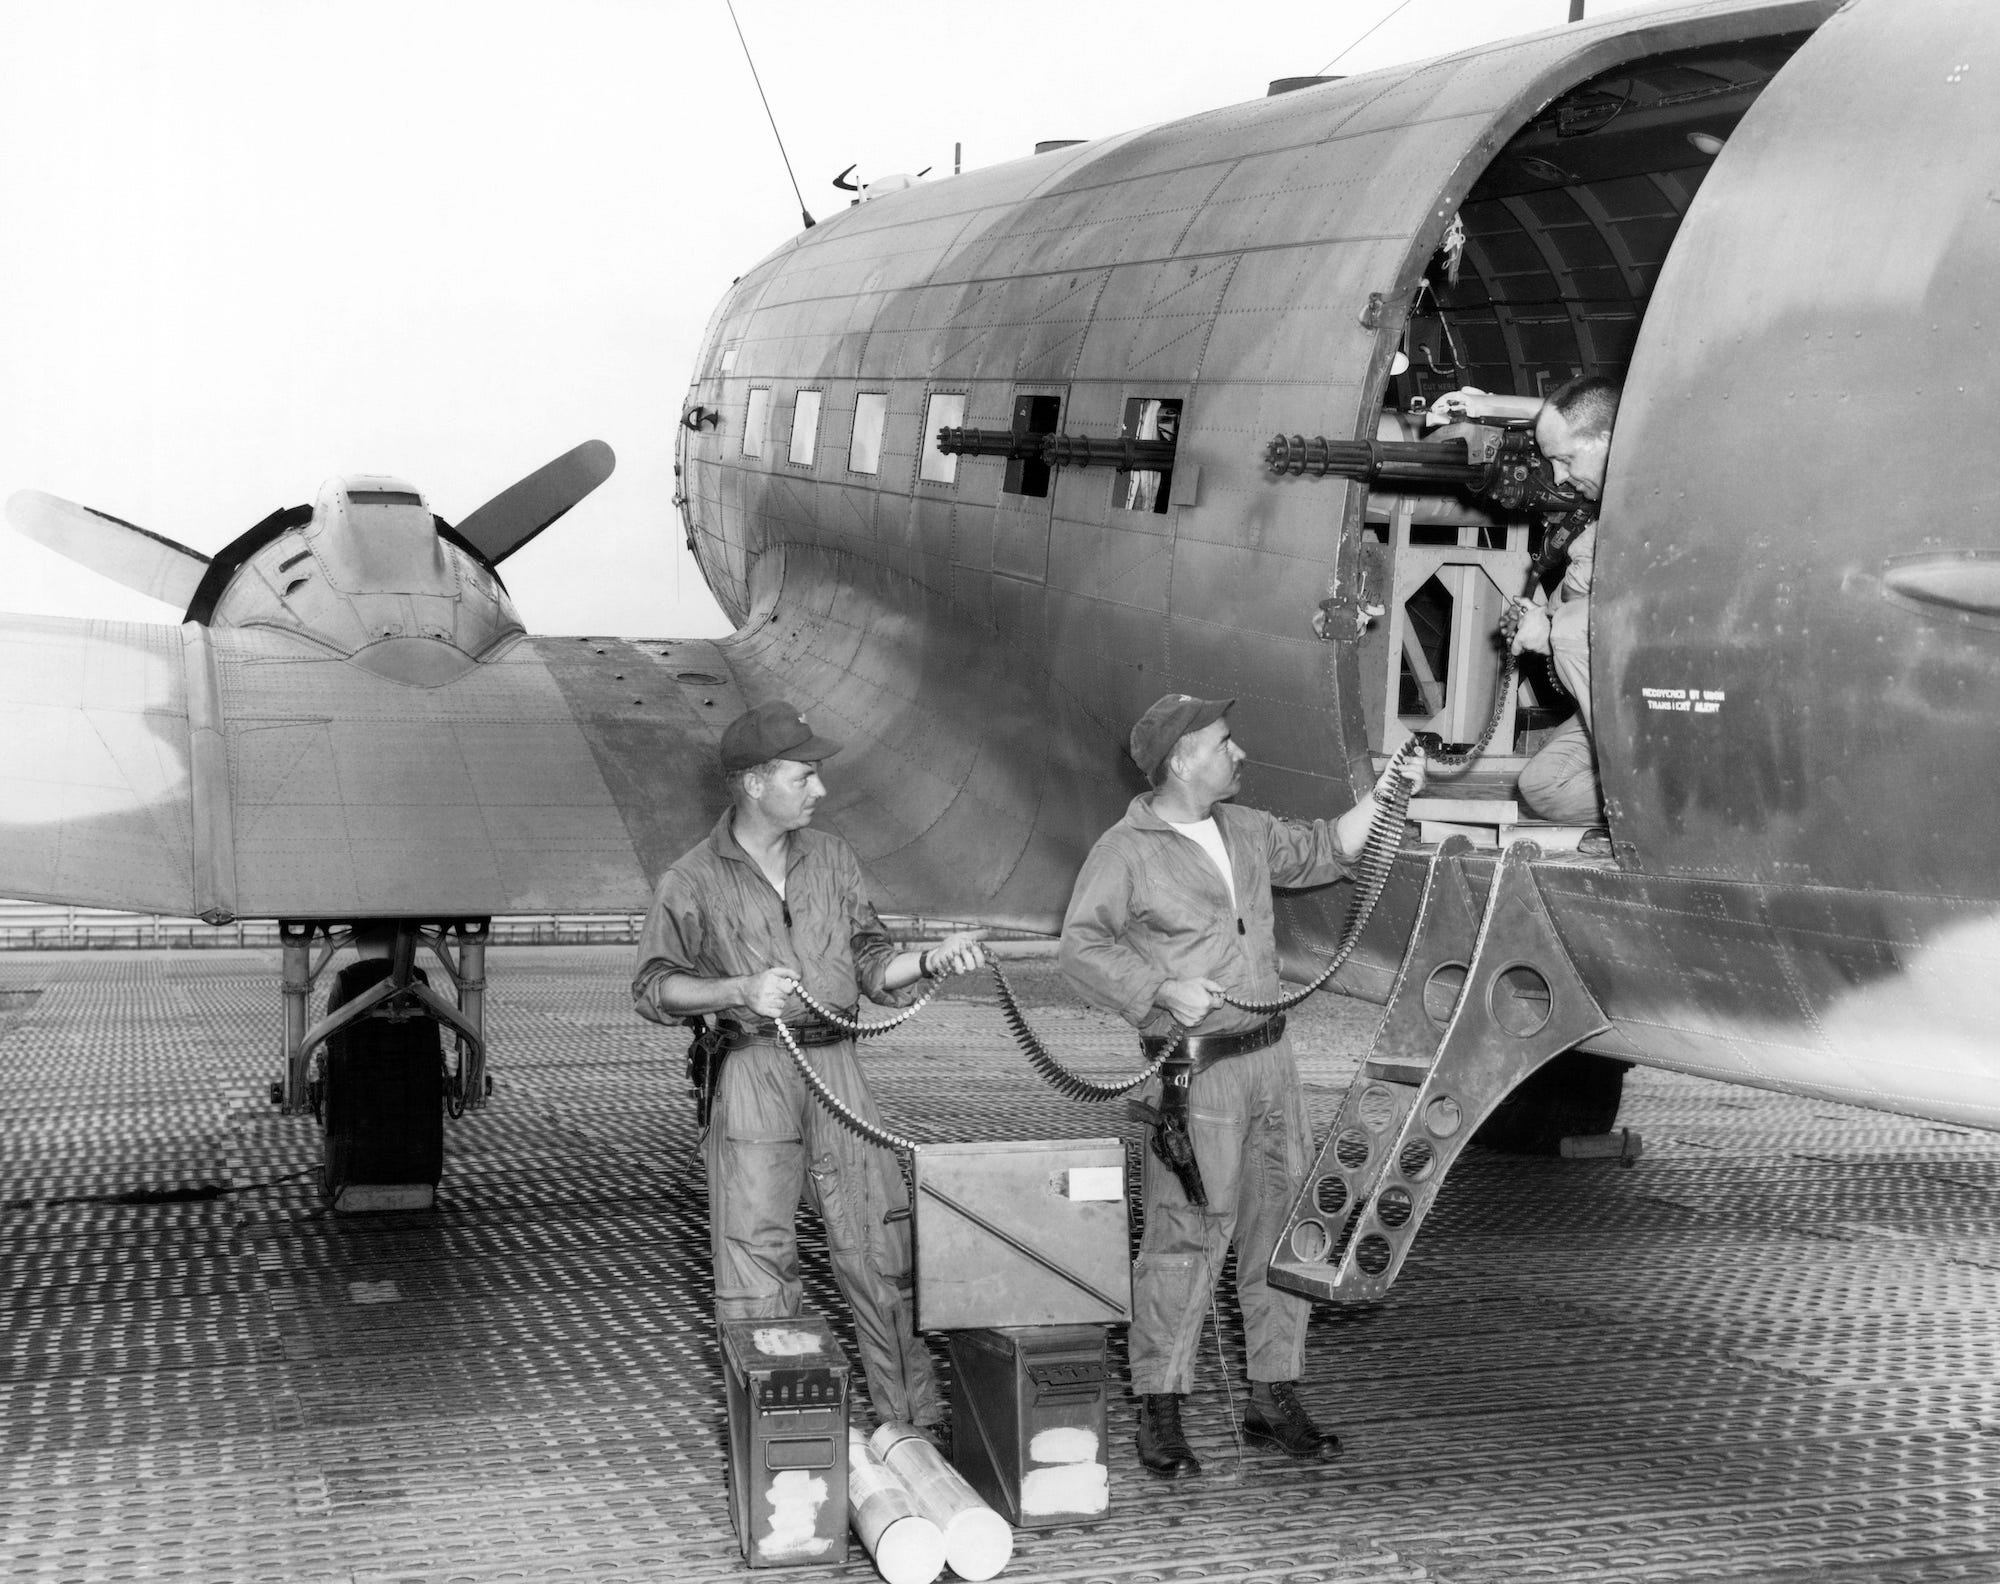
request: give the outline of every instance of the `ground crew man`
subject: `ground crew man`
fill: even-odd
[[[724,731],[720,758],[733,803],[706,837],[662,876],[639,943],[633,998],[640,1015],[662,1024],[714,1013],[725,1045],[704,1141],[717,1318],[794,1317],[802,1306],[795,1215],[804,1194],[823,1218],[834,1275],[851,1308],[876,1416],[940,1430],[945,1412],[928,1352],[911,1325],[909,1221],[883,1222],[886,1211],[907,1203],[894,1157],[843,1127],[810,1094],[771,1022],[782,1015],[834,1093],[865,1120],[880,1123],[851,1038],[810,1014],[796,992],[803,986],[824,1006],[853,1017],[860,993],[882,1003],[909,1004],[921,979],[976,968],[985,958],[974,934],[953,935],[927,952],[898,951],[884,930],[847,842],[808,826],[825,789],[818,768],[839,746],[815,735],[796,707],[777,701],[748,711]]]
[[[1525,766],[1517,780],[1520,796],[1538,818],[1574,824],[1598,824],[1604,817],[1593,739],[1588,630],[1596,533],[1595,521],[1569,545],[1567,570],[1551,601],[1516,599],[1511,647],[1515,655],[1530,650],[1548,655],[1555,677],[1576,702],[1576,715],[1562,723]],[[1536,416],[1535,437],[1558,485],[1570,485],[1594,504],[1601,499],[1608,458],[1608,448],[1621,394],[1620,385],[1606,377],[1590,376],[1569,381],[1552,391]]]
[[[1150,1083],[1145,1097],[1166,1122],[1146,1153],[1142,1178],[1143,1236],[1134,1271],[1134,1316],[1129,1334],[1132,1388],[1141,1403],[1137,1448],[1144,1467],[1169,1479],[1201,1472],[1180,1424],[1180,1400],[1191,1388],[1200,1329],[1228,1249],[1234,1240],[1251,1386],[1244,1433],[1304,1459],[1336,1456],[1338,1439],[1320,1430],[1297,1397],[1310,1302],[1267,1283],[1268,1261],[1311,1160],[1307,1117],[1283,1016],[1266,1019],[1228,1005],[1220,994],[1270,1001],[1279,995],[1271,888],[1323,885],[1346,873],[1363,848],[1376,803],[1373,791],[1337,820],[1293,821],[1231,803],[1246,755],[1232,740],[1226,714],[1232,703],[1175,694],[1157,701],[1132,729],[1129,750],[1156,790],[1135,798],[1123,819],[1096,842],[1078,878],[1063,927],[1060,966],[1080,995],[1136,1025],[1149,1052],[1157,1052],[1178,1027],[1188,1030],[1186,1066]],[[1170,1164],[1175,1111],[1182,1110],[1193,1163]],[[1162,1103],[1179,1087],[1181,1106]]]

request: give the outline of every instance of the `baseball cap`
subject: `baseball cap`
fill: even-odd
[[[1132,728],[1129,741],[1131,756],[1150,780],[1167,759],[1182,736],[1202,728],[1221,718],[1233,705],[1235,700],[1204,700],[1185,694],[1169,694],[1156,701]]]
[[[840,744],[816,736],[800,711],[789,702],[778,700],[757,706],[740,716],[727,727],[719,744],[723,774],[732,774],[777,758],[815,764],[840,752]]]

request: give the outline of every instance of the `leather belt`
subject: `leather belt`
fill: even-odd
[[[718,1023],[728,1042],[727,1048],[733,1050],[753,1044],[778,1043],[777,1023],[770,1020],[761,1020],[747,1025],[723,1018]],[[853,1037],[846,1031],[814,1017],[796,1021],[786,1020],[796,1043],[803,1047],[823,1046],[843,1042]],[[852,1016],[852,1010],[842,1009],[845,1015]]]
[[[1276,1043],[1285,1033],[1286,1015],[1280,1013],[1257,1027],[1235,1033],[1187,1037],[1177,1059],[1191,1061],[1198,1071],[1220,1060],[1265,1049]],[[1172,1042],[1172,1036],[1143,1036],[1140,1043],[1148,1059],[1156,1059]]]

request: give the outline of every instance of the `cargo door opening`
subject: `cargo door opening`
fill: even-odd
[[[1377,438],[1410,442],[1437,430],[1429,418],[1442,397],[1469,387],[1515,400],[1516,422],[1527,422],[1548,392],[1579,375],[1624,379],[1661,268],[1716,156],[1752,103],[1810,34],[1799,32],[1662,55],[1621,65],[1559,96],[1509,140],[1470,189],[1425,270],[1383,398]],[[1521,592],[1543,533],[1536,521],[1482,510],[1461,495],[1376,492],[1369,494],[1362,522],[1361,575],[1364,603],[1381,611],[1362,638],[1358,655],[1368,745],[1380,765],[1415,731],[1436,731],[1448,741],[1471,741],[1487,716],[1502,655],[1497,627],[1510,596]],[[1529,658],[1482,759],[1450,785],[1453,798],[1513,802],[1521,770],[1576,711],[1537,656]],[[1618,466],[1615,428],[1608,467]]]

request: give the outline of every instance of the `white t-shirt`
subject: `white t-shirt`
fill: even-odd
[[[1232,866],[1216,820],[1211,816],[1199,822],[1188,824],[1166,821],[1172,828],[1204,850],[1224,880],[1230,896],[1232,912],[1236,909],[1236,896]]]

